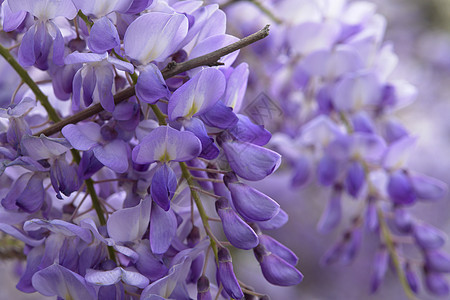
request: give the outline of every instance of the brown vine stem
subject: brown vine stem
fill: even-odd
[[[268,36],[269,32],[269,25],[266,25],[263,29],[236,42],[215,51],[182,63],[169,63],[161,72],[165,80],[179,74],[195,68],[214,64],[222,57],[258,41]],[[52,125],[36,134],[38,136],[41,134],[48,136],[52,135],[60,131],[65,125],[77,123],[103,111],[101,104],[97,102],[97,104],[66,118]],[[114,95],[114,100],[115,104],[120,103],[135,95],[134,85],[121,91]]]

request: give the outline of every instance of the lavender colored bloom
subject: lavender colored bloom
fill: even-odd
[[[223,149],[230,166],[236,174],[245,179],[255,181],[260,180],[273,173],[279,166],[281,162],[281,156],[277,153],[273,151],[248,142],[232,141],[225,141],[220,142],[220,145]]]
[[[82,68],[78,70],[73,79],[73,85],[72,106],[74,110],[78,110],[80,107],[80,99],[82,98],[85,106],[89,106],[93,101],[100,102],[105,110],[113,113],[115,106],[113,97],[114,73],[113,66],[120,70],[132,73],[134,69],[130,63],[124,62],[116,58],[109,56],[107,52],[101,53],[83,53],[73,52],[66,57],[64,61],[67,64],[84,64]],[[96,46],[100,47],[104,46]]]
[[[200,277],[197,282],[197,299],[200,300],[212,300],[212,297],[210,291],[210,284],[209,279],[205,276],[204,275]]]
[[[155,129],[148,135],[141,140],[140,144],[133,149],[132,156],[134,162],[142,164],[145,163],[152,163],[158,161],[162,162],[177,161],[187,161],[195,158],[200,154],[201,148],[200,141],[190,132],[176,130],[168,126],[162,126]]]
[[[176,234],[177,225],[177,221],[174,212],[170,209],[167,211],[164,210],[157,205],[153,204],[151,209],[150,226],[149,237],[151,249],[154,254],[162,254],[166,252],[170,246]]]
[[[447,296],[450,292],[450,288],[446,280],[442,274],[438,272],[427,272],[425,276],[425,283],[428,290],[433,294],[439,296]]]
[[[168,88],[160,71],[155,64],[147,64],[142,70],[139,75],[136,85],[136,94],[139,99],[145,102],[152,104],[156,103],[160,98],[169,98],[170,94]]]
[[[239,182],[235,176],[228,174],[223,178],[228,189],[230,190],[234,207],[239,214],[249,221],[266,221],[276,216],[279,210],[279,204],[269,197],[253,188],[243,183]]]
[[[115,269],[107,271],[103,271],[88,269],[85,277],[86,281],[93,284],[98,285],[104,286],[113,285],[117,283],[122,280],[125,283],[129,285],[134,286],[141,288],[145,288],[149,284],[149,280],[144,276],[139,273],[127,270],[120,267],[115,268]]]
[[[218,277],[223,286],[224,289],[229,296],[235,299],[243,299],[244,295],[234,274],[231,256],[229,252],[226,248],[222,247],[218,249],[218,255],[219,259],[218,264]]]
[[[145,65],[152,61],[164,61],[168,56],[176,51],[178,46],[185,37],[188,29],[188,20],[184,15],[176,13],[172,14],[157,12],[150,12],[139,17],[129,25],[124,37],[124,46],[126,55],[133,60]]]
[[[8,210],[18,211],[19,209],[29,213],[33,213],[40,209],[44,202],[45,193],[43,185],[43,178],[41,174],[37,173],[27,172],[20,176],[14,183],[11,187],[8,193],[1,201],[3,207]]]
[[[333,191],[329,201],[327,207],[322,216],[317,226],[319,232],[323,233],[327,233],[336,228],[339,223],[341,219],[342,212],[341,201],[341,191]]]
[[[105,130],[95,123],[90,122],[75,125],[69,124],[62,129],[63,134],[72,146],[76,149],[84,151],[92,150],[96,158],[104,165],[119,173],[125,172],[128,168],[128,145],[122,140],[110,137]]]
[[[426,224],[415,224],[413,228],[413,233],[417,244],[423,249],[435,249],[439,248],[443,246],[445,242],[445,237],[444,233],[430,225]]]
[[[169,100],[168,113],[170,119],[175,120],[179,118],[183,118],[187,119],[201,114],[209,109],[217,103],[223,94],[225,90],[226,83],[224,75],[218,70],[214,68],[205,68],[199,72],[186,83],[175,91]]]
[[[286,286],[295,285],[299,283],[303,280],[303,275],[293,266],[275,254],[267,251],[263,246],[260,245],[254,249],[254,253],[257,259],[260,264],[263,274],[266,280],[273,284],[281,286]]]
[[[226,198],[222,197],[217,200],[215,204],[217,213],[222,221],[224,232],[227,238],[234,247],[247,250],[253,248],[257,246],[259,242],[258,237],[248,224],[245,223],[232,209],[229,205]]]
[[[59,265],[55,264],[37,272],[32,278],[33,287],[42,294],[46,296],[57,296],[61,298],[68,299],[80,300],[95,299],[96,297],[93,287],[87,284],[83,277]]]
[[[372,277],[371,288],[371,292],[374,293],[379,287],[384,277],[388,267],[389,255],[386,248],[384,247],[377,251],[374,261],[374,269]]]
[[[413,187],[410,179],[406,173],[400,170],[391,174],[388,185],[387,189],[390,197],[392,201],[396,204],[406,204],[406,205],[414,203],[417,197]]]
[[[60,30],[52,20],[58,16],[62,16],[69,19],[74,19],[77,11],[71,0],[55,1],[50,1],[42,0],[30,2],[22,0],[7,1],[12,12],[16,13],[20,11],[27,11],[39,20],[27,30],[23,38],[19,50],[19,62],[24,66],[29,66],[34,65],[43,70],[49,69],[47,60],[52,46],[53,54],[53,61],[55,64],[62,65],[64,56],[64,40]]]

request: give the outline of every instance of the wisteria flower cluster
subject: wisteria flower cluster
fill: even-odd
[[[255,95],[263,90],[272,100],[273,109],[280,109],[283,117],[272,116],[269,124],[272,132],[276,132],[270,143],[271,147],[283,154],[286,169],[290,170],[292,187],[300,187],[313,184],[329,190],[329,199],[316,199],[328,203],[317,225],[318,232],[328,233],[340,225],[346,201],[358,201],[361,207],[352,218],[350,227],[322,258],[322,264],[350,263],[358,252],[365,232],[373,233],[379,239],[379,249],[374,259],[371,289],[374,293],[382,282],[390,261],[409,298],[419,291],[419,273],[427,290],[434,295],[444,296],[450,293],[444,274],[450,272],[450,256],[441,250],[445,242],[445,233],[411,215],[410,208],[418,202],[432,202],[446,196],[447,188],[443,182],[412,170],[406,164],[407,156],[417,140],[395,117],[396,112],[413,101],[416,95],[415,87],[404,81],[392,79],[391,75],[398,61],[391,44],[383,41],[386,24],[385,19],[376,13],[375,4],[367,2],[327,1],[300,1],[280,0],[261,3],[256,1],[230,1],[223,5],[235,31],[245,34],[263,22],[272,21],[274,34],[261,44],[254,45],[242,58],[249,62],[258,61],[256,71],[251,73],[248,89]],[[420,259],[411,254],[411,249],[417,249]]]
[[[258,181],[273,173],[281,163],[281,155],[265,147],[271,138],[269,131],[239,113],[246,89],[249,70],[247,63],[234,65],[239,49],[268,36],[268,27],[242,40],[226,33],[226,16],[217,4],[204,5],[202,1],[104,0],[6,0],[1,3],[2,27],[0,53],[11,66],[2,77],[19,75],[21,81],[1,101],[0,167],[1,173],[0,230],[23,243],[26,264],[16,288],[22,291],[67,299],[217,299],[268,298],[236,278],[231,257],[238,249],[252,250],[266,280],[272,284],[285,286],[298,284],[304,276],[296,269],[297,255],[264,232],[284,226],[288,217],[277,202],[249,185],[247,181]]]

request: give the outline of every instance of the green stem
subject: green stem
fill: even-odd
[[[408,283],[402,267],[398,256],[395,247],[390,231],[384,217],[382,210],[378,206],[377,212],[380,226],[382,234],[390,256],[400,282],[403,289],[406,295],[409,299],[413,300],[417,299],[410,287]]]
[[[182,176],[186,179],[190,188],[190,191],[196,205],[202,221],[202,223],[205,228],[205,230],[208,235],[212,232],[210,226],[208,222],[208,217],[203,205],[203,204],[196,190],[192,188],[194,185],[194,181],[189,171],[188,171],[186,163],[182,162],[179,163],[182,172]],[[210,241],[211,247],[213,250],[217,261],[218,259],[217,246],[214,237],[210,236]]]
[[[10,53],[7,49],[0,45],[0,55],[4,57],[5,59],[13,68],[21,78],[23,82],[27,84],[35,95],[37,99],[42,105],[46,110],[49,116],[50,120],[56,123],[60,121],[60,118],[48,100],[48,98],[39,88],[35,82],[31,78],[28,74],[26,70],[20,65]]]
[[[46,110],[50,119],[54,122],[58,122],[61,120],[56,112],[48,100],[47,96],[41,91],[37,85],[31,78],[28,74],[26,70],[20,65],[10,53],[7,49],[0,45],[0,53],[13,68],[21,78],[23,82],[27,84],[33,92],[38,100]],[[106,225],[106,220],[102,211],[98,197],[94,188],[92,179],[85,180],[87,188],[88,193],[90,194],[93,206],[96,212],[99,219],[101,225]],[[81,159],[79,152],[75,149],[71,149],[72,156],[74,160],[78,165]],[[108,247],[109,254],[111,259],[115,261],[115,256],[114,251],[111,247]]]
[[[94,23],[91,21],[89,19],[80,9],[78,12],[78,16],[85,22],[89,29],[90,28],[92,27]]]

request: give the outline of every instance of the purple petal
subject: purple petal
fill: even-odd
[[[151,202],[149,199],[143,199],[136,207],[122,209],[115,212],[110,216],[107,222],[107,228],[109,236],[116,242],[124,242],[140,240],[148,228],[150,220]]]
[[[244,297],[244,295],[237,280],[233,270],[233,267],[230,252],[225,248],[221,247],[218,251],[218,259],[219,257],[218,266],[218,277],[223,286],[224,290],[226,291],[229,296],[235,299],[240,299]]]
[[[231,135],[236,139],[243,142],[248,142],[259,146],[263,146],[268,143],[272,136],[270,132],[263,127],[265,126],[255,124],[245,115],[238,114],[239,121],[237,122],[236,126],[228,130]]]
[[[39,246],[43,243],[45,239],[38,240],[31,238],[12,225],[2,224],[0,222],[0,230],[5,233],[21,241],[30,246],[35,247]]]
[[[450,256],[446,253],[436,250],[430,250],[425,253],[425,264],[429,270],[435,271],[438,272],[449,273],[450,271]]]
[[[99,95],[99,99],[102,106],[105,110],[109,112],[113,112],[115,106],[112,91],[113,86],[114,74],[112,66],[106,64],[106,66],[95,68],[95,74],[97,81],[97,91]]]
[[[237,248],[246,250],[251,249],[257,246],[259,242],[258,237],[248,224],[243,221],[232,209],[229,205],[227,199],[222,197],[216,201],[216,210],[222,222],[225,235],[232,245]]]
[[[55,233],[59,233],[65,236],[73,237],[71,236],[77,236],[81,239],[87,243],[89,243],[92,241],[92,237],[90,231],[84,228],[82,228],[74,224],[61,220],[57,220],[57,219],[49,221],[45,220],[37,219],[33,219],[24,223],[24,227],[23,225],[24,230],[29,231],[35,231],[44,228],[49,230]]]
[[[114,171],[119,173],[123,173],[127,171],[129,166],[128,161],[128,147],[127,143],[121,140],[116,139],[109,143],[103,146],[98,146],[93,148],[94,155],[102,164],[108,167]]]
[[[139,258],[136,263],[136,267],[138,271],[142,274],[146,276],[153,281],[155,281],[160,278],[167,274],[168,270],[161,258],[157,258],[150,250],[150,244],[148,240],[141,240],[135,250],[138,254]]]
[[[222,72],[214,68],[204,68],[187,82],[175,91],[170,98],[168,108],[168,113],[170,120],[175,120],[180,117],[189,118],[203,113],[212,107],[213,107],[223,94],[225,90],[226,81]]]
[[[96,297],[94,289],[86,283],[85,279],[79,275],[59,265],[54,264],[36,273],[32,278],[32,282],[33,286],[37,291],[46,296],[57,296],[66,299],[80,299],[87,300],[91,299],[94,300]]]
[[[239,182],[228,182],[228,178],[224,178],[228,188],[230,190],[234,206],[238,213],[245,218],[252,221],[266,221],[274,217],[279,212],[279,204],[266,195],[247,185]]]
[[[289,286],[299,284],[303,280],[303,276],[296,268],[285,261],[276,255],[272,253],[265,250],[263,246],[259,246],[254,249],[255,256],[260,264],[263,275],[267,281],[275,285],[284,286]]]
[[[433,294],[439,296],[446,296],[450,293],[450,289],[448,283],[443,275],[443,274],[436,272],[427,272],[425,278],[425,283],[428,290]]]
[[[182,123],[186,131],[194,133],[196,137],[200,140],[202,147],[202,151],[199,156],[200,157],[210,160],[217,158],[220,152],[219,148],[218,148],[214,142],[214,139],[209,137],[205,126],[202,121],[196,118],[192,118],[184,121]]]
[[[442,199],[447,194],[448,190],[447,185],[443,182],[437,179],[421,174],[415,174],[410,177],[414,190],[416,194],[419,199],[430,200],[435,200]]]
[[[232,107],[234,112],[239,112],[242,102],[244,98],[247,87],[247,83],[249,72],[248,66],[246,63],[242,63],[236,67],[230,75],[227,80],[227,85],[224,97],[222,101],[223,101],[226,106]]]
[[[141,72],[138,78],[136,86],[136,96],[141,100],[148,103],[153,104],[157,102],[161,98],[169,98],[170,94],[168,88],[160,71],[155,64],[148,64]]]
[[[95,53],[103,53],[116,47],[120,45],[120,39],[116,28],[109,18],[105,17],[102,17],[94,23],[94,24],[91,28],[90,34],[87,40],[88,47]]]
[[[281,155],[273,151],[247,142],[231,141],[227,141],[220,144],[223,148],[226,157],[231,167],[236,174],[245,179],[253,181],[261,180],[275,171],[279,166],[281,162]]]
[[[107,58],[107,53],[100,53],[102,54],[94,53],[80,53],[75,51],[65,57],[64,62],[66,64],[74,64],[87,63],[91,63],[100,62]]]
[[[379,288],[388,268],[389,256],[387,249],[383,248],[382,247],[375,255],[373,270],[372,280],[371,285],[371,292],[373,293]]]
[[[364,184],[365,180],[365,171],[362,165],[357,161],[353,161],[350,165],[347,171],[345,182],[346,192],[355,198],[357,198],[361,189]]]
[[[35,48],[34,42],[35,44],[35,33],[36,29],[35,24],[28,29],[28,30],[23,37],[19,48],[18,57],[19,62],[22,66],[27,67],[31,66],[35,63],[36,59]]]
[[[423,249],[436,249],[442,247],[445,243],[445,234],[436,228],[430,225],[426,224],[415,224],[413,234],[414,232],[414,237],[419,246]]]
[[[333,193],[324,212],[323,213],[319,222],[317,226],[318,231],[322,233],[328,233],[337,227],[341,219],[342,215],[341,196],[340,192],[333,191]]]
[[[3,30],[6,32],[10,32],[16,30],[22,23],[25,19],[27,15],[27,12],[21,10],[16,12],[12,12],[7,1],[2,2],[3,20]]]
[[[317,172],[318,182],[323,185],[325,186],[329,186],[333,184],[337,178],[339,169],[338,168],[338,161],[334,158],[329,155],[324,155],[321,159],[318,164],[317,168]]]
[[[132,156],[134,162],[139,164],[152,163],[156,161],[166,162],[171,161],[187,161],[195,158],[201,153],[201,143],[193,133],[185,131],[179,131],[167,126],[161,126],[155,129],[142,140],[140,144],[133,149]]]
[[[106,286],[115,284],[121,280],[121,274],[122,276],[121,268],[117,267],[117,268],[108,271],[104,271],[88,269],[86,272],[85,278],[87,282],[92,284]]]
[[[61,131],[64,136],[75,149],[79,150],[86,151],[90,149],[95,146],[97,146],[99,141],[101,140],[100,127],[98,124],[91,122],[81,123],[76,125],[72,124],[66,125]]]
[[[392,201],[396,204],[401,204],[405,205],[414,203],[417,197],[409,177],[404,171],[398,170],[391,174],[388,184],[387,189],[389,195]]]
[[[29,136],[22,136],[21,144],[24,156],[25,154],[36,160],[46,159],[53,158],[57,157],[67,152],[71,147],[67,140],[62,138],[49,138],[43,135],[39,137]]]
[[[152,179],[150,190],[152,199],[162,208],[166,211],[168,211],[170,207],[170,201],[173,197],[177,188],[177,178],[174,172],[167,164],[163,164],[155,173]]]
[[[173,239],[176,236],[177,222],[174,212],[170,209],[167,212],[165,211],[157,205],[152,205],[150,227],[150,235],[149,237],[151,249],[154,254],[162,254],[166,252],[171,244]]]
[[[45,1],[12,0],[14,1],[8,1],[10,7],[13,12],[16,12],[22,10],[29,12],[40,20],[44,21],[52,19],[58,16],[62,16],[68,19],[74,19],[77,13],[77,10],[71,0]]]
[[[257,223],[260,228],[264,230],[272,230],[280,228],[286,224],[288,220],[288,215],[285,211],[280,208],[278,213],[275,216],[270,219],[266,221],[262,221],[258,222]]]
[[[124,37],[124,46],[126,55],[132,59],[138,61],[142,64],[146,64],[152,61],[163,61],[172,53],[176,51],[177,47],[187,34],[188,28],[188,21],[185,15],[179,14],[170,14],[159,12],[150,12],[139,17],[129,25]]]
[[[291,265],[294,266],[298,263],[298,258],[295,254],[295,253],[285,246],[273,238],[267,235],[263,234],[262,234],[260,235],[259,236],[260,244],[264,246],[267,250],[273,253]]]
[[[233,112],[232,108],[225,105],[222,101],[218,101],[215,105],[203,114],[202,113],[201,118],[206,125],[217,128],[224,129],[230,128],[236,125],[239,119]]]
[[[43,185],[43,179],[39,173],[25,173],[16,180],[6,196],[2,199],[1,204],[8,210],[17,210],[17,208],[21,208],[25,212],[31,213],[35,212],[40,209],[44,202],[45,195],[45,191]]]
[[[56,65],[61,66],[65,65],[64,64],[64,54],[65,46],[64,39],[61,32],[57,26],[53,22],[49,22],[52,27],[54,28],[56,35],[56,36],[53,42],[53,61]]]

